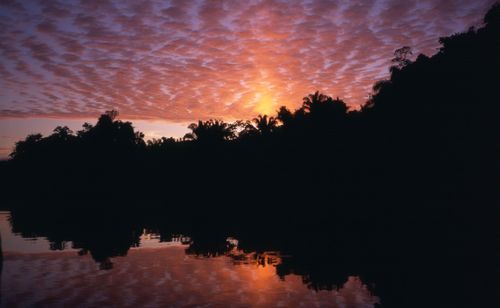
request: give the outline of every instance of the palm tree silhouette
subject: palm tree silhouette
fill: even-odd
[[[233,124],[227,123],[223,121],[211,119],[207,121],[198,121],[198,123],[193,123],[188,126],[192,133],[187,133],[184,137],[185,140],[195,140],[199,142],[207,143],[222,142],[222,141],[234,139],[236,136],[235,131],[237,127]]]
[[[317,106],[325,102],[329,97],[328,96],[323,94],[318,91],[316,91],[316,92],[307,96],[303,98],[303,105],[302,107],[305,111],[310,112]]]
[[[278,125],[278,120],[274,117],[269,117],[266,115],[258,115],[257,117],[253,119],[254,124],[255,123],[257,131],[262,135],[268,135],[272,133],[276,129]]]
[[[318,91],[317,90],[314,94],[310,94],[306,97],[303,98],[303,104],[302,109],[307,113],[312,116],[330,117],[332,116],[337,117],[340,115],[344,115],[347,113],[348,109],[347,105],[339,98],[334,99],[331,97],[323,94]]]

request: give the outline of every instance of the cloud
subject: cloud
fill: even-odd
[[[209,118],[250,118],[259,113],[271,113],[283,104],[295,109],[306,94],[318,90],[344,99],[353,106],[364,103],[373,83],[386,76],[393,50],[405,45],[412,46],[416,52],[433,54],[438,46],[437,39],[479,24],[483,15],[495,0],[461,1],[428,0],[403,2],[396,0],[360,1],[319,0],[311,1],[255,0],[243,1],[88,1],[18,1],[0,1],[0,76],[4,82],[0,82],[0,117],[60,116],[93,117],[104,110],[115,108],[125,117],[139,119],[160,119],[183,122]]]

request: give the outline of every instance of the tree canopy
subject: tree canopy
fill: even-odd
[[[276,187],[272,193],[278,196],[279,188],[294,187],[300,183],[303,189],[324,193],[333,189],[338,197],[389,195],[397,190],[400,194],[429,195],[452,197],[492,193],[499,182],[500,166],[500,101],[497,91],[500,66],[500,4],[495,4],[485,17],[483,27],[438,39],[442,46],[434,56],[419,55],[413,60],[411,48],[407,45],[395,51],[389,78],[376,82],[369,100],[358,110],[350,109],[342,99],[332,97],[317,91],[304,97],[301,106],[293,111],[282,105],[273,115],[257,115],[253,120],[229,122],[219,119],[201,120],[188,126],[190,132],[181,139],[163,138],[144,141],[144,134],[135,130],[132,123],[118,120],[119,113],[114,110],[104,112],[94,125],[87,123],[76,133],[65,127],[57,126],[49,137],[33,134],[17,142],[10,156],[11,162],[21,170],[16,176],[27,177],[43,164],[52,176],[58,177],[71,173],[86,185],[90,183],[91,173],[112,164],[122,164],[118,172],[125,176],[127,170],[139,181],[136,187],[161,187],[167,183],[171,188],[189,191],[190,176],[201,173],[206,179],[195,184],[212,193],[220,189],[239,191],[258,186],[265,190]],[[263,168],[269,171],[269,176],[260,176]],[[115,178],[117,184],[125,178]],[[168,174],[168,180],[159,174]],[[129,181],[127,187],[135,185]]]

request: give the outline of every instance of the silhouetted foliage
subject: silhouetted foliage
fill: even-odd
[[[500,68],[500,37],[498,27],[492,26],[500,17],[497,4],[486,14],[485,27],[478,29],[471,28],[466,32],[439,39],[442,46],[437,54],[431,57],[420,54],[414,62],[408,62],[392,71],[390,79],[377,83],[374,89],[374,94],[367,104],[366,113],[373,129],[390,145],[386,153],[394,152],[397,157],[383,162],[392,165],[398,165],[402,168],[393,168],[392,177],[406,180],[405,185],[400,181],[399,187],[409,192],[408,187],[419,187],[418,194],[432,192],[443,197],[475,197],[496,195],[494,187],[499,183],[499,159],[498,161],[500,122],[500,106],[495,88],[498,83],[497,73]],[[404,60],[405,56],[398,57]]]
[[[32,155],[34,154],[36,155],[37,148],[39,148],[40,141],[42,140],[43,136],[40,134],[30,134],[24,139],[26,140],[16,142],[15,147],[13,151],[10,155],[11,158],[15,158],[19,159],[28,158]]]
[[[401,70],[402,69],[412,63],[409,57],[414,54],[413,53],[410,46],[405,46],[395,50],[394,54],[394,58],[390,61],[396,65],[393,68]]]
[[[286,126],[289,126],[293,120],[293,113],[288,109],[284,106],[281,106],[279,110],[277,115],[277,119]]]
[[[278,124],[277,120],[273,117],[269,117],[266,115],[258,115],[258,117],[254,118],[253,121],[255,124],[256,129],[260,135],[266,136],[269,135],[275,131],[278,125]]]
[[[108,191],[136,193],[167,187],[178,194],[198,191],[213,196],[221,194],[237,196],[260,190],[278,200],[284,200],[283,193],[293,187],[314,191],[318,198],[381,198],[399,196],[411,196],[419,198],[468,198],[494,196],[499,184],[500,165],[499,158],[500,106],[497,93],[500,49],[499,8],[498,3],[485,15],[483,27],[439,39],[442,48],[433,56],[419,55],[413,61],[411,48],[407,45],[395,51],[389,78],[376,82],[369,100],[358,110],[350,110],[343,100],[326,95],[318,91],[303,98],[301,106],[294,111],[283,106],[273,115],[259,115],[252,120],[229,123],[221,120],[211,119],[189,125],[190,132],[181,139],[163,138],[144,141],[144,134],[136,131],[131,123],[118,120],[118,111],[107,111],[99,117],[95,125],[87,123],[76,134],[66,127],[57,127],[50,136],[30,135],[17,143],[11,155],[11,161],[3,168],[12,172],[6,185],[13,192],[26,186],[45,195],[60,192],[63,178],[68,180],[64,192],[77,195],[97,193],[107,195]],[[54,180],[42,180],[42,174]],[[193,177],[204,180],[192,181]]]
[[[194,140],[201,143],[217,143],[225,141],[234,139],[236,136],[235,131],[237,127],[233,124],[225,123],[224,121],[216,120],[211,120],[205,121],[198,121],[198,123],[192,123],[188,127],[192,132],[185,135],[184,139],[190,140]]]
[[[74,198],[136,200],[157,200],[161,209],[176,220],[189,221],[195,214],[199,217],[188,232],[194,239],[187,250],[190,255],[213,256],[227,254],[232,247],[226,240],[230,234],[240,239],[240,249],[259,253],[275,249],[291,256],[275,267],[280,278],[295,272],[312,289],[333,289],[354,272],[375,283],[376,294],[385,297],[384,307],[406,307],[418,301],[421,285],[435,297],[446,291],[439,307],[454,307],[456,293],[473,303],[478,297],[468,297],[467,289],[483,278],[491,280],[497,277],[498,267],[489,266],[499,255],[493,240],[498,236],[496,204],[500,185],[500,100],[498,92],[500,65],[500,5],[496,4],[486,15],[483,27],[440,39],[441,47],[434,56],[419,55],[412,61],[410,48],[406,46],[396,51],[388,79],[376,82],[369,100],[358,110],[350,110],[342,100],[316,92],[305,97],[297,110],[281,107],[275,116],[260,115],[251,121],[226,122],[212,119],[191,124],[189,133],[183,139],[163,138],[145,142],[143,133],[136,132],[131,123],[117,120],[117,111],[105,112],[94,125],[86,123],[76,135],[66,127],[57,127],[51,136],[30,135],[17,143],[8,162],[0,166],[7,198]],[[138,239],[135,225],[110,236],[118,243],[113,249],[103,248],[101,242],[89,239],[78,230],[67,231],[84,254],[88,250],[103,268],[110,268],[109,258],[126,252]],[[360,199],[361,206],[342,203],[339,199]],[[475,200],[460,206],[453,200]],[[398,200],[397,205],[375,201]],[[478,267],[473,270],[466,269],[468,263]],[[440,272],[442,284],[435,277]],[[496,289],[484,293],[495,294]]]

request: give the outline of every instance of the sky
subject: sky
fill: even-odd
[[[250,119],[258,114],[273,114],[283,104],[292,109],[299,107],[304,96],[317,90],[342,99],[353,108],[364,103],[370,94],[373,83],[388,76],[388,68],[395,49],[404,46],[411,46],[415,54],[433,55],[439,46],[438,38],[466,30],[471,26],[481,26],[483,15],[496,0],[289,0],[212,1],[208,0],[98,0],[0,0],[0,158],[6,157],[15,142],[30,133],[40,132],[47,136],[56,125],[66,125],[76,131],[85,122],[93,122],[104,110],[117,109],[122,120],[129,120],[149,138],[164,136],[181,137],[187,130],[187,125],[199,119],[217,118],[225,120]]]

